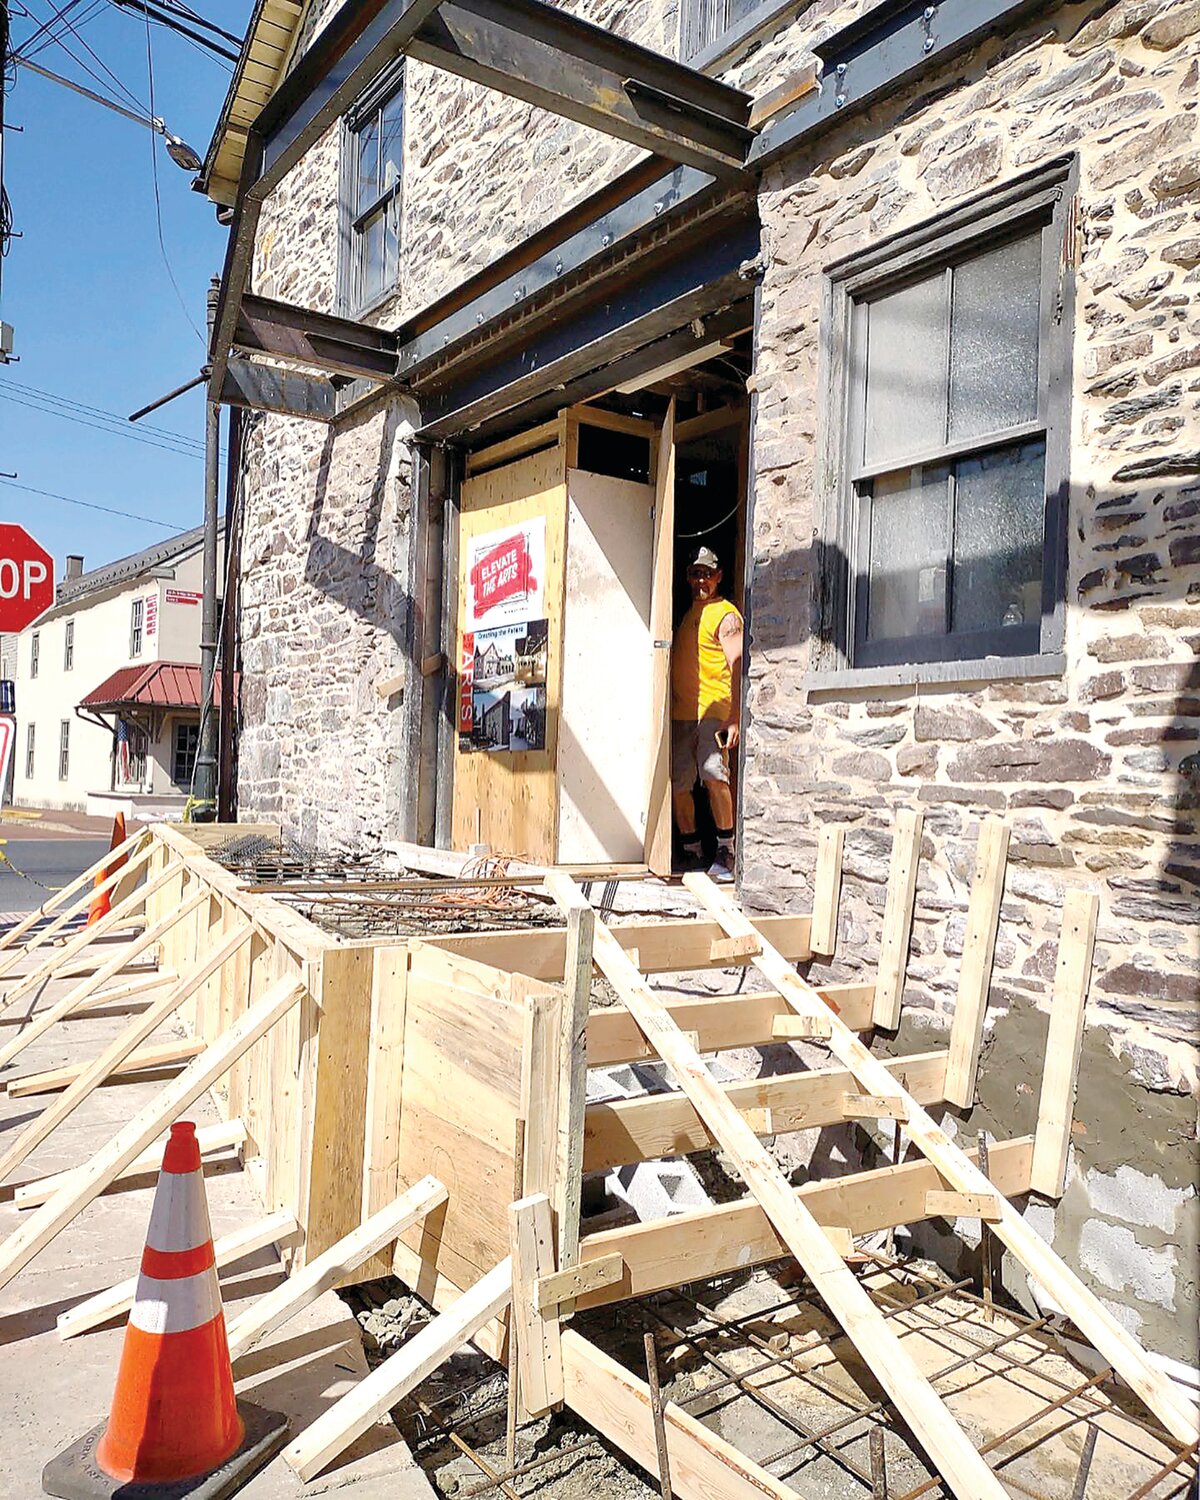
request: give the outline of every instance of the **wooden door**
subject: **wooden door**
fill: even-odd
[[[563,446],[559,444],[466,480],[462,487],[459,544],[459,742],[455,752],[452,841],[459,850],[481,841],[494,853],[513,855],[539,864],[557,859],[558,797],[556,770],[561,687],[567,494]],[[544,622],[544,641],[520,631],[522,624]],[[482,593],[496,582],[501,601],[494,606]],[[497,557],[498,565],[512,563],[499,573],[488,573]]]
[[[640,863],[643,859],[647,822],[646,767],[660,734],[654,717],[651,595],[655,494],[653,486],[572,469],[568,473],[568,513],[561,706],[557,743],[559,801],[558,860],[565,864]]]

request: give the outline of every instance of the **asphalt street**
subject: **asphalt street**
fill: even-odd
[[[10,837],[8,828],[0,827],[0,838],[7,838],[0,850],[7,858],[0,861],[0,926],[4,921],[4,914],[26,912],[36,908],[51,894],[42,886],[61,887],[103,856],[109,846],[109,839],[74,836],[26,838]],[[25,879],[18,875],[8,861],[33,879]]]

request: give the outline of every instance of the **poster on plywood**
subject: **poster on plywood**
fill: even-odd
[[[463,751],[516,752],[545,749],[548,623],[544,614],[545,518],[540,516],[516,526],[482,534],[471,541],[467,557],[464,631],[460,651],[458,744]]]

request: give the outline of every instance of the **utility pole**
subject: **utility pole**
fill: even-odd
[[[200,651],[201,715],[198,750],[193,785],[193,821],[212,821],[216,814],[218,715],[214,695],[218,626],[216,606],[217,590],[217,555],[220,406],[206,400],[203,584]],[[219,278],[213,277],[208,291],[207,306],[209,353],[211,358],[220,283]]]

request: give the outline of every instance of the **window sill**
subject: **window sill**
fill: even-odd
[[[978,660],[916,663],[877,667],[844,668],[809,672],[802,686],[809,696],[860,688],[950,684],[964,686],[982,682],[1059,677],[1067,670],[1065,653],[1045,653],[1036,655],[1015,657],[990,657]]]
[[[763,0],[761,7],[737,22],[695,55],[685,60],[687,65],[701,72],[714,73],[733,63],[737,54],[747,48],[773,26],[784,21],[790,13],[795,16],[808,7],[810,0]]]

